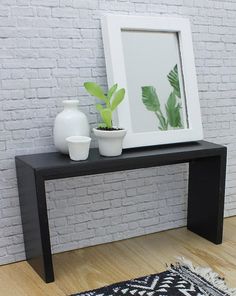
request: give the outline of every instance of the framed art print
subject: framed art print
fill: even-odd
[[[123,145],[126,148],[193,141],[201,140],[203,135],[195,69],[190,24],[188,19],[167,17],[118,16],[109,14],[102,18],[102,27],[107,73],[109,85],[117,83],[126,89],[126,96],[114,117],[114,124],[128,130]]]

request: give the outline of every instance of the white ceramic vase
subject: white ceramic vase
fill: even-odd
[[[71,136],[85,136],[89,137],[90,131],[88,120],[85,114],[79,110],[79,100],[64,100],[63,102],[64,106],[64,110],[57,115],[55,119],[53,132],[54,138],[54,143],[58,151],[64,154],[68,154],[69,153],[67,140],[65,139]]]
[[[127,130],[123,129],[111,131],[101,130],[94,128],[93,131],[98,141],[99,153],[104,156],[108,156],[108,157],[121,155],[122,153],[122,148],[123,140],[126,134]]]

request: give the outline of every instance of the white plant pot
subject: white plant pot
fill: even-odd
[[[86,136],[88,137],[90,133],[90,129],[88,121],[86,115],[78,109],[79,104],[79,100],[64,100],[63,102],[64,106],[64,110],[57,115],[55,119],[53,132],[54,138],[54,143],[56,147],[61,153],[68,154],[68,144],[66,138],[70,136]]]
[[[94,128],[93,131],[98,140],[99,152],[101,155],[110,157],[113,156],[117,156],[122,154],[122,146],[123,140],[126,134],[127,130],[124,129],[120,130],[109,131],[105,130],[101,130]]]
[[[85,160],[87,159],[89,154],[89,150],[91,139],[90,137],[80,136],[73,136],[66,138],[67,144],[68,142],[69,153],[70,159],[76,161]]]

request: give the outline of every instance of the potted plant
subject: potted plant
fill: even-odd
[[[124,98],[125,94],[125,88],[118,89],[118,84],[115,84],[109,89],[107,94],[104,93],[101,87],[97,84],[93,82],[85,82],[84,85],[85,88],[89,94],[101,100],[103,104],[96,104],[96,109],[99,111],[102,121],[97,128],[94,128],[93,131],[98,140],[99,151],[101,155],[106,156],[119,156],[122,152],[122,143],[127,131],[123,128],[113,126],[112,121],[112,114]]]

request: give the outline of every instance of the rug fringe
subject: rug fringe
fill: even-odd
[[[182,266],[186,267],[194,273],[200,276],[210,283],[211,284],[223,292],[231,296],[236,296],[236,288],[229,288],[226,283],[224,279],[220,277],[220,275],[213,271],[211,268],[207,267],[194,266],[192,262],[189,260],[183,257],[177,257],[178,263],[181,267]]]

